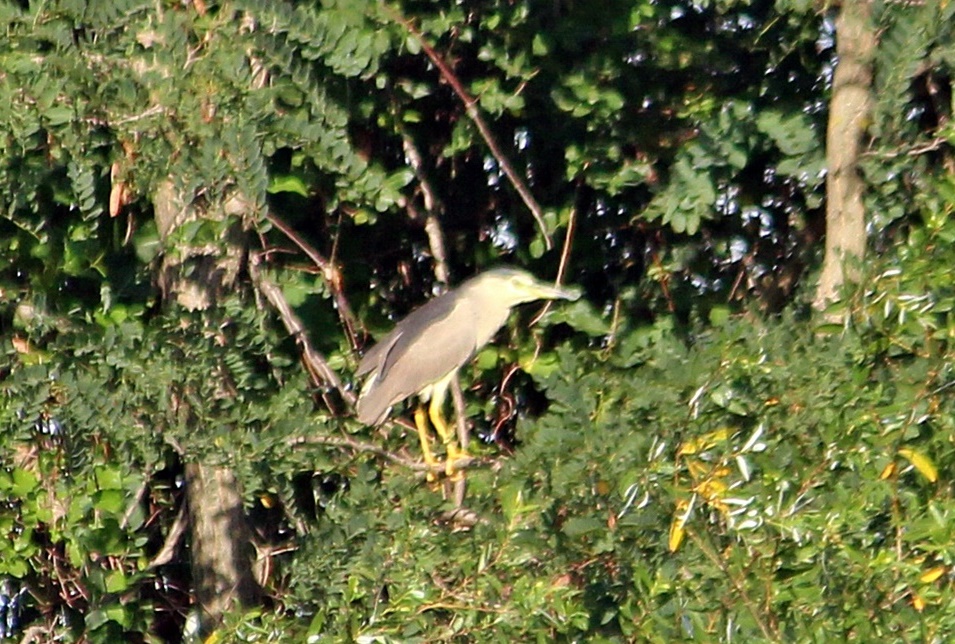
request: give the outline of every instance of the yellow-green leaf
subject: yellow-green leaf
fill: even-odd
[[[932,460],[927,456],[918,451],[906,448],[899,449],[899,454],[905,458],[927,479],[931,482],[936,482],[938,478],[938,471]]]
[[[937,566],[920,575],[920,581],[925,584],[931,584],[941,577],[946,571],[946,566]]]

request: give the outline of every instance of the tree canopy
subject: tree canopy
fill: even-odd
[[[955,4],[845,2],[843,7],[793,0],[685,0],[385,2],[380,0],[176,2],[62,0],[0,3],[0,266],[0,636],[35,641],[406,641],[941,640],[955,627],[952,368],[955,171],[952,127]],[[466,486],[427,482],[408,407],[377,429],[354,418],[359,356],[401,317],[447,286],[502,263],[583,287],[579,303],[523,308],[461,374],[463,401],[454,406],[472,436]],[[842,79],[871,95],[847,170],[860,190],[867,258],[827,255],[836,85],[847,36],[840,10],[859,6],[872,50],[856,51],[861,72]],[[825,262],[835,259],[853,279],[820,301],[815,290]]]

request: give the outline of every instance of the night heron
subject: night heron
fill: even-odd
[[[393,405],[413,395],[418,395],[423,403],[431,401],[426,415],[423,405],[419,405],[414,416],[425,461],[431,467],[437,463],[430,448],[427,421],[428,416],[447,450],[446,474],[454,476],[454,461],[467,455],[458,447],[443,416],[442,407],[452,378],[504,325],[512,308],[522,303],[545,299],[577,299],[580,293],[540,282],[526,271],[510,268],[496,268],[477,275],[456,288],[431,300],[408,315],[366,353],[358,366],[357,376],[368,375],[357,401],[358,421],[368,425],[378,425],[384,421]]]

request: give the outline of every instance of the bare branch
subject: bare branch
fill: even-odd
[[[288,443],[291,447],[306,445],[323,445],[359,453],[371,453],[382,457],[405,468],[424,473],[430,471],[439,475],[445,472],[445,462],[430,465],[424,462],[411,459],[383,448],[375,444],[357,440],[348,436],[329,436],[311,435],[309,436],[290,439]],[[454,469],[458,470],[493,467],[493,462],[472,457],[467,457],[454,460]]]
[[[142,501],[148,488],[148,484],[147,479],[144,478],[143,482],[138,489],[133,500],[129,505],[122,518],[120,525],[120,529],[126,529],[135,511],[139,508]]]
[[[440,226],[439,215],[444,209],[443,204],[433,188],[424,166],[422,158],[417,148],[409,135],[403,129],[401,132],[405,154],[420,185],[424,201],[425,212],[424,217],[424,229],[429,241],[429,245],[435,264],[435,277],[446,289],[450,282],[450,272],[447,262],[446,247],[442,230]],[[422,218],[410,201],[406,205],[413,218],[417,219]]]
[[[559,285],[563,283],[564,278],[569,260],[576,228],[577,212],[576,204],[571,210],[569,216],[566,235],[565,236],[557,275],[554,282]],[[553,304],[553,300],[548,300],[541,309],[530,322],[529,326],[535,326],[540,320],[550,309]]]
[[[357,320],[343,291],[343,279],[340,270],[336,264],[325,259],[322,255],[287,224],[273,213],[267,211],[266,219],[271,223],[308,256],[320,271],[335,301],[336,308],[349,340],[352,347],[357,348],[356,330],[359,326]]]
[[[163,565],[173,560],[177,546],[186,530],[187,524],[186,505],[182,504],[175,520],[168,533],[161,549],[147,564],[147,569],[155,568]]]
[[[948,145],[949,141],[947,137],[936,137],[928,141],[912,146],[901,146],[891,151],[870,151],[860,154],[860,157],[873,157],[879,159],[890,159],[897,158],[901,156],[917,156],[938,150]]]
[[[495,159],[532,214],[541,232],[548,250],[553,249],[553,243],[548,233],[540,206],[501,148],[482,115],[474,98],[470,96],[454,73],[425,39],[423,34],[408,20],[392,12],[393,17],[402,24],[421,46],[423,50],[464,105],[467,115],[476,126]]]
[[[315,385],[319,387],[330,386],[335,389],[346,403],[353,407],[355,403],[355,395],[346,389],[335,371],[331,369],[324,357],[313,347],[303,324],[285,298],[280,288],[265,277],[259,267],[260,258],[258,254],[252,254],[249,259],[249,270],[258,291],[268,300],[279,315],[289,333],[301,347],[303,360]],[[326,404],[334,411],[331,401],[326,398]]]

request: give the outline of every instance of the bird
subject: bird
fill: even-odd
[[[367,351],[359,363],[356,376],[365,378],[356,403],[357,418],[362,424],[376,426],[385,421],[394,405],[416,394],[421,402],[413,414],[424,459],[429,466],[428,479],[434,480],[433,470],[439,465],[431,450],[427,421],[428,417],[446,449],[445,473],[450,478],[460,478],[453,462],[468,455],[456,445],[442,411],[450,383],[456,373],[484,346],[491,340],[506,322],[512,309],[519,304],[545,299],[577,300],[581,296],[578,290],[555,286],[539,281],[527,271],[511,267],[497,267],[479,274],[451,290],[432,299],[409,314]],[[426,415],[423,403],[429,403]]]

